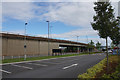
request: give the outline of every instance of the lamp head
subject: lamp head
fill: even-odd
[[[28,23],[25,23],[26,26]]]

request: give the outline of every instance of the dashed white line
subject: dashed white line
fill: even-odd
[[[74,60],[70,60],[62,62],[60,64],[73,61],[78,60],[80,59],[72,59]]]
[[[4,70],[0,69],[0,71],[10,74],[11,72]]]
[[[64,69],[65,69],[75,66],[79,65],[77,64],[72,64],[72,65],[65,67],[61,68]]]
[[[47,62],[43,62],[41,63],[46,63],[55,64],[59,64],[59,63]]]
[[[11,65],[14,66],[23,68],[30,69],[34,69],[29,67],[24,66],[16,65]]]
[[[72,60],[68,60],[71,61],[80,60],[78,59],[74,59]]]
[[[25,64],[29,64],[41,66],[49,66],[47,65],[40,64],[32,63],[27,63]]]

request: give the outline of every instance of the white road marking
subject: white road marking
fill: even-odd
[[[0,69],[0,71],[10,74],[11,72]]]
[[[34,69],[29,67],[24,66],[16,65],[11,65],[14,66],[23,68],[30,69]]]
[[[60,63],[48,62],[41,62],[43,63],[47,63],[54,64],[58,64]]]
[[[47,65],[40,64],[32,63],[27,63],[25,64],[29,64],[41,66],[49,66]]]
[[[63,68],[61,69],[65,69],[75,66],[79,65],[77,64],[73,64],[71,65]]]
[[[68,60],[70,61],[81,60],[79,59],[74,59],[72,60]]]

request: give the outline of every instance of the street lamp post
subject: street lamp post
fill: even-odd
[[[79,47],[77,47],[77,53],[79,53]],[[76,36],[77,38],[77,43],[78,41],[78,37],[80,36]]]
[[[86,34],[87,41],[87,45],[88,43],[88,36]],[[89,46],[87,49],[87,52],[89,52]]]
[[[50,26],[49,30],[50,38],[52,38],[52,27],[54,26]]]
[[[24,36],[25,34],[24,41],[24,59],[25,61],[27,56],[26,55],[26,46],[27,48],[26,43],[26,29],[27,23],[25,23],[25,32]]]
[[[45,21],[48,22],[48,57],[50,55],[49,46],[49,21]]]
[[[78,41],[78,37],[80,36],[77,36],[77,43]]]
[[[87,43],[88,45],[88,36],[86,34]]]

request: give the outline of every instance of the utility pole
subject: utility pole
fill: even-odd
[[[25,35],[24,40],[24,59],[25,61],[27,56],[26,55],[26,46],[27,48],[26,43],[26,27],[28,23],[26,21],[25,26],[25,30],[24,37]]]
[[[50,55],[49,46],[49,21],[45,21],[48,22],[48,57]]]

